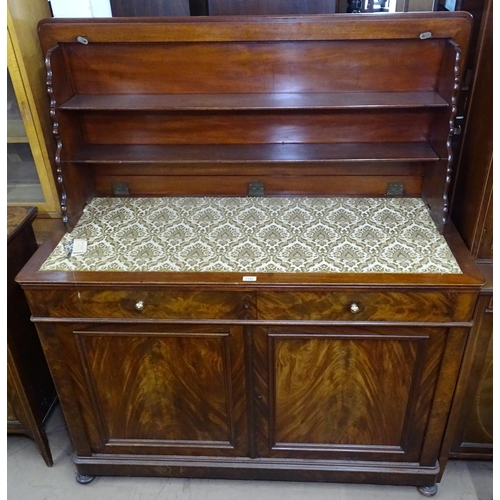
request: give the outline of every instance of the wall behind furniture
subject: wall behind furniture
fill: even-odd
[[[55,17],[112,17],[110,0],[49,0],[54,18]]]

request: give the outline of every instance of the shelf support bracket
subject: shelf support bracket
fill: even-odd
[[[264,196],[264,184],[260,182],[254,182],[248,184],[248,196]]]

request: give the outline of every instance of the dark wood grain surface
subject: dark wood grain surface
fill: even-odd
[[[170,291],[165,292],[145,290],[123,291],[109,290],[68,292],[55,290],[44,294],[44,302],[51,317],[81,317],[134,318],[139,319],[150,318],[221,319],[241,318],[250,304],[246,294],[227,292]],[[142,303],[142,310],[136,308],[138,302]]]
[[[476,305],[474,325],[471,330],[442,452],[443,456],[451,449],[451,458],[493,460],[493,408],[492,347],[494,339],[493,318],[493,136],[492,104],[493,94],[492,78],[493,62],[493,1],[479,2],[471,0],[464,3],[478,14],[474,29],[473,54],[469,64],[474,74],[468,100],[465,126],[454,189],[452,204],[452,216],[470,251],[477,261],[486,281]]]
[[[448,425],[446,432],[440,462],[445,463],[448,458],[493,460],[493,353],[492,348],[494,339],[493,320],[493,263],[483,263],[480,267],[486,278],[486,283],[477,301],[474,313],[474,324],[470,331]]]
[[[32,224],[38,212],[37,207],[13,206],[9,206],[7,212],[7,242],[8,242],[15,237],[17,231],[21,231],[27,226]]]
[[[438,94],[434,92],[382,92],[316,93],[295,93],[223,94],[156,94],[130,95],[124,94],[108,95],[89,95],[77,94],[61,105],[58,109],[71,110],[137,110],[141,111],[154,110],[180,111],[245,110],[329,109],[386,108],[408,108],[447,107],[448,103]]]
[[[155,144],[151,145],[138,144],[128,145],[87,145],[71,159],[71,163],[86,163],[99,165],[112,163],[121,164],[133,163],[140,164],[188,164],[190,168],[197,165],[246,164],[268,168],[271,164],[288,165],[298,163],[302,166],[321,162],[324,166],[328,163],[353,163],[359,161],[371,163],[378,162],[377,166],[383,170],[382,162],[394,162],[403,163],[412,162],[437,161],[438,157],[433,149],[426,142],[392,143],[336,143],[290,144],[233,144],[179,145],[174,144],[166,145]],[[240,171],[234,169],[229,172],[236,176]]]
[[[125,115],[113,112],[105,112],[81,113],[81,126],[87,141],[91,144],[125,144],[129,145],[166,144],[190,144],[194,141],[198,144],[229,144],[304,143],[311,144],[331,141],[335,143],[350,143],[358,141],[362,143],[423,142],[434,115],[424,111],[384,113],[367,112],[361,111],[355,113],[343,112],[329,113],[323,112],[313,113],[305,111],[286,113],[261,112],[257,113],[227,113],[214,111],[209,115],[202,113],[177,113],[161,114],[142,112],[130,112]]]
[[[256,367],[255,389],[257,396],[256,409],[257,441],[261,456],[315,458],[357,458],[397,461],[420,460],[424,432],[427,420],[431,414],[430,396],[436,389],[440,363],[447,336],[445,329],[400,327],[336,327],[322,328],[272,327],[262,328],[254,338],[254,352]],[[375,414],[377,424],[371,421]],[[295,412],[287,411],[291,406]],[[309,425],[311,418],[315,425]]]
[[[190,16],[190,0],[143,0],[139,1],[131,0],[111,0],[110,4],[113,17],[136,17],[151,16]]]
[[[459,449],[456,445],[453,451],[455,457],[462,452],[464,456],[472,455],[471,451],[479,449],[484,458],[492,458],[493,452],[493,341],[493,315],[492,310],[488,307],[485,311],[480,323],[481,335],[485,339],[489,337],[489,341],[484,343],[488,346],[484,355],[484,360],[479,373],[476,392],[470,405],[466,426]]]
[[[493,13],[492,2],[485,2],[486,6],[479,37],[474,79],[470,95],[470,99],[455,182],[452,206],[452,218],[473,255],[481,259],[493,259],[493,201],[492,197],[493,183]]]
[[[437,75],[443,51],[442,40],[428,40],[418,43],[414,40],[399,40],[397,45],[389,40],[370,40],[370,57],[365,54],[366,45],[358,41],[333,40],[273,41],[246,42],[214,40],[210,43],[151,43],[147,52],[139,43],[111,44],[65,45],[68,61],[68,70],[72,76],[75,94],[170,94],[299,93],[366,92],[431,92],[435,90]],[[162,78],[155,77],[153,70],[157,70],[168,60],[168,71],[162,71]],[[403,62],[404,53],[404,64],[398,72],[391,71],[395,62]],[[426,57],[426,66],[419,63],[421,57]]]
[[[389,292],[380,293],[372,292],[349,292],[325,293],[295,292],[281,292],[259,292],[257,307],[259,318],[277,320],[289,319],[308,320],[384,321],[390,318],[395,321],[469,321],[473,312],[474,303],[469,295],[465,294],[426,292],[417,293]],[[352,304],[357,305],[356,312],[351,312]]]
[[[7,360],[7,432],[29,435],[34,441],[47,466],[52,466],[53,462],[49,444],[45,430],[44,423],[56,401],[56,394],[44,354],[42,350],[35,326],[30,320],[31,313],[23,289],[14,281],[17,274],[36,251],[37,245],[32,227],[32,223],[38,212],[35,207],[22,207],[8,206],[7,211]]]
[[[306,14],[323,14],[334,13],[338,11],[337,0],[237,0],[208,0],[208,15],[283,15]]]

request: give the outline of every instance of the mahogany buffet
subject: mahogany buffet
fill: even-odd
[[[435,495],[448,456],[441,444],[473,311],[483,279],[448,217],[448,195],[453,163],[450,141],[472,20],[468,13],[435,13],[274,17],[55,19],[41,21],[39,31],[47,68],[47,83],[57,145],[56,168],[66,232],[47,240],[16,278],[25,290],[74,445],[78,482],[89,482],[97,475],[125,475],[379,483],[417,486],[424,495]]]

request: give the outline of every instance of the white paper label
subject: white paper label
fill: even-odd
[[[87,249],[87,241],[84,239],[75,239],[73,243],[72,255],[77,255],[85,253]]]
[[[248,281],[246,282],[253,281],[251,282],[256,281],[257,281],[257,277],[255,276],[243,276],[242,281]]]

